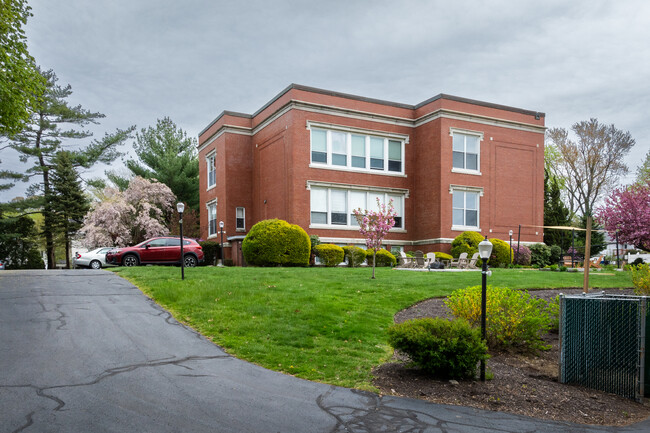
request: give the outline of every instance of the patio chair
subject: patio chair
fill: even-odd
[[[563,260],[562,265],[566,267],[573,267],[573,263],[572,256],[563,256]],[[577,263],[577,260],[574,262]]]
[[[452,259],[450,266],[453,268],[454,267],[461,269],[464,269],[467,265],[467,257],[468,253],[464,252],[459,255],[458,259]]]
[[[467,266],[468,269],[478,269],[478,267],[476,265],[477,262],[479,258],[479,253],[477,252],[475,253],[474,253]]]
[[[399,265],[397,266],[407,268],[413,267],[413,262],[412,258],[407,256],[403,251],[400,251],[399,256]]]
[[[604,257],[605,256],[601,255],[596,259],[595,263],[594,261],[590,259],[589,262],[590,267],[596,268],[600,270],[601,266],[600,264]]]
[[[414,256],[415,260],[414,267],[419,268],[425,268],[425,260],[422,251],[418,250],[414,252],[415,258]]]

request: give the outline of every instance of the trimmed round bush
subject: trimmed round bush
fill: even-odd
[[[261,221],[254,225],[244,239],[242,245],[243,256],[248,264],[256,266],[309,266],[309,261],[311,244],[309,236],[300,226],[278,219],[270,219]]]
[[[379,249],[376,254],[376,267],[392,267],[396,265],[397,261],[395,256],[391,253],[385,249]],[[373,258],[373,249],[366,249],[366,255],[367,261],[369,266],[372,266]]]
[[[344,259],[344,252],[343,248],[333,244],[319,244],[314,247],[315,254],[320,260],[323,265],[327,267],[335,267],[339,265]]]
[[[354,246],[344,246],[343,248],[345,255],[344,257],[348,259],[348,265],[351,267],[359,267],[366,259],[366,251],[360,247]]]
[[[513,245],[513,263],[517,265],[528,266],[531,264],[531,254],[530,250],[527,246],[523,245],[519,245],[519,249],[517,249],[517,245]]]
[[[452,242],[451,255],[457,259],[461,253],[466,252],[470,258],[474,253],[478,252],[478,244],[485,238],[480,233],[473,231],[466,231],[457,236]]]
[[[531,254],[531,266],[543,267],[551,264],[551,248],[544,244],[540,243],[536,243],[529,247]]]
[[[395,349],[406,353],[416,365],[429,374],[444,379],[457,379],[474,378],[478,361],[489,359],[486,343],[482,341],[479,329],[473,329],[466,320],[461,319],[452,321],[441,318],[425,318],[411,320],[388,328],[388,342]]]
[[[504,267],[510,263],[511,257],[511,251],[510,247],[508,243],[502,240],[498,239],[489,239],[493,246],[493,249],[490,258],[489,265],[493,267]]]

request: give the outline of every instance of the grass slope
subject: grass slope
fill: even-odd
[[[115,271],[136,285],[181,321],[188,324],[235,356],[268,368],[311,380],[348,387],[373,390],[371,369],[390,358],[392,350],[386,343],[386,328],[392,324],[395,313],[421,300],[448,295],[455,289],[481,284],[480,272],[446,273],[414,272],[377,268],[377,279],[371,280],[371,269],[329,268],[258,268],[214,267],[185,269],[185,281],[180,281],[180,269],[173,267],[119,268]],[[517,288],[546,288],[581,287],[583,274],[507,269],[496,269],[488,280],[490,285]],[[629,273],[616,272],[604,275],[592,272],[591,287],[632,287]]]

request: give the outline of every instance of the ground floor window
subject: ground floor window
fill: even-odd
[[[451,186],[452,200],[452,229],[456,230],[475,230],[480,228],[480,217],[479,204],[482,193],[482,189],[479,188]]]
[[[245,231],[245,208],[243,207],[237,207],[236,210],[236,230],[243,231]]]
[[[216,203],[211,203],[207,205],[208,215],[208,236],[217,235],[217,216]]]
[[[394,228],[404,229],[404,218],[403,214],[405,194],[401,194],[366,190],[354,188],[346,188],[311,186],[310,191],[310,199],[311,225],[324,226],[335,228],[352,228],[356,229],[359,225],[354,214],[354,209],[369,210],[377,210],[377,198],[381,204],[387,204],[392,200],[394,209],[396,213]]]

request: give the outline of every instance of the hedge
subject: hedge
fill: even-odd
[[[452,242],[451,255],[454,257],[458,258],[462,252],[467,253],[468,257],[472,257],[474,253],[478,252],[478,244],[485,238],[480,233],[473,231],[465,231],[456,237]]]
[[[383,266],[387,267],[390,266],[392,267],[396,265],[397,261],[395,256],[391,253],[385,249],[379,249],[376,254],[376,266],[379,267]],[[367,261],[369,266],[372,266],[373,260],[373,249],[367,249],[366,252]]]
[[[201,246],[204,253],[204,261],[200,264],[201,266],[216,265],[217,261],[220,256],[220,247],[219,249],[220,244],[218,242],[210,241],[200,241],[199,244]]]
[[[343,248],[333,244],[320,244],[313,247],[316,255],[320,260],[323,265],[327,267],[335,267],[339,265],[344,259],[344,252]]]
[[[353,267],[359,267],[366,259],[366,251],[360,247],[354,246],[343,246],[344,253],[344,257],[348,259],[348,266]]]
[[[279,219],[270,219],[261,221],[254,225],[244,239],[242,245],[242,252],[247,263],[256,266],[309,266],[311,244],[310,239],[306,232],[299,226]]]

